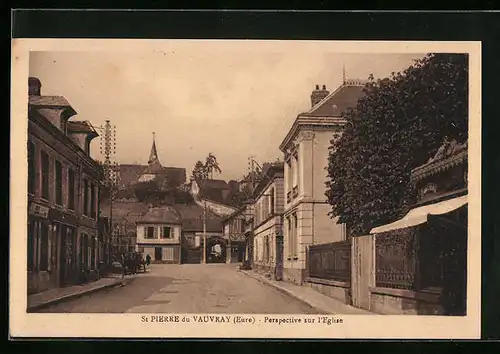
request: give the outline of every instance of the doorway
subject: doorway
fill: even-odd
[[[275,279],[281,281],[283,278],[283,236],[279,234],[277,235],[276,236],[276,260]]]
[[[155,247],[155,261],[162,261],[162,247]]]

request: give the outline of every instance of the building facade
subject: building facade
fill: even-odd
[[[259,272],[261,272],[274,279],[281,280],[283,271],[283,236],[282,228],[284,205],[284,177],[283,172],[284,168],[283,163],[275,163],[277,164],[267,165],[263,172],[264,177],[255,190],[254,203],[253,254],[253,269]]]
[[[181,264],[181,228],[182,223],[175,209],[170,206],[163,206],[161,207],[151,207],[149,211],[142,216],[137,222],[137,233],[136,250],[145,256],[150,255],[152,263]]]
[[[29,78],[28,141],[28,231],[27,235],[28,293],[35,293],[57,287],[79,283],[95,277],[99,262],[98,258],[99,214],[99,191],[103,174],[98,164],[90,156],[90,143],[98,135],[88,121],[68,121],[77,113],[63,96],[41,96],[41,82],[36,78]]]
[[[335,219],[331,219],[328,214],[331,208],[325,195],[326,189],[327,173],[326,169],[328,161],[329,149],[332,139],[338,139],[346,122],[343,115],[349,108],[355,108],[358,100],[363,96],[364,81],[356,80],[347,80],[338,89],[331,93],[327,91],[324,85],[322,90],[317,85],[311,96],[311,103],[312,107],[308,112],[299,114],[280,146],[280,150],[284,153],[285,164],[284,171],[284,188],[285,192],[284,225],[285,234],[284,247],[284,279],[301,285],[306,276],[306,252],[309,245],[339,241],[346,239],[346,232],[345,225],[338,225]]]
[[[209,241],[212,239],[223,240],[222,225],[222,218],[209,210],[205,210],[200,206],[196,204],[175,204],[174,207],[182,221],[182,263],[199,264],[203,262],[203,243],[205,238]]]
[[[245,257],[245,248],[246,246],[245,233],[247,205],[245,204],[230,215],[226,217],[222,221],[224,233],[224,237],[228,242],[227,263],[240,263],[244,261]]]

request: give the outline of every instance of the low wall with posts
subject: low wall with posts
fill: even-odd
[[[351,239],[343,241],[309,246],[307,254],[307,273],[306,284],[312,288],[323,294],[341,301],[347,304],[351,304],[351,291],[350,287],[351,275]]]

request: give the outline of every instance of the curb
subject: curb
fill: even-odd
[[[134,277],[130,278],[118,278],[115,282],[103,286],[85,290],[77,293],[69,294],[58,297],[32,306],[27,307],[27,312],[34,312],[37,310],[51,306],[57,304],[70,300],[76,299],[80,297],[94,293],[99,291],[116,287],[121,286],[125,286],[132,282],[136,278]]]
[[[315,310],[320,312],[324,314],[335,314],[331,311],[323,308],[318,307],[307,300],[297,295],[291,291],[271,282],[266,279],[254,274],[244,270],[237,270],[242,273],[262,283],[272,287],[280,292],[285,294],[305,304]]]

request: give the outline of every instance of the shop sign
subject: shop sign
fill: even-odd
[[[49,212],[49,208],[45,206],[35,203],[31,202],[29,210],[30,214],[35,216],[47,219],[48,217]]]

